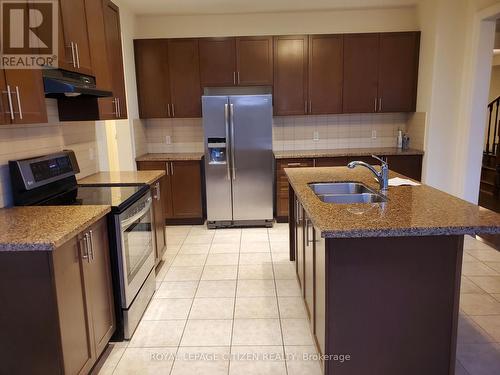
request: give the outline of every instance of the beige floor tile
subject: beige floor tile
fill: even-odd
[[[235,232],[237,233],[228,232],[230,233],[218,233],[218,232],[214,235],[213,240],[213,244],[228,244],[239,245],[241,240],[241,233]]]
[[[181,254],[179,253],[174,260],[172,264],[173,267],[183,267],[202,266],[204,265],[207,257],[207,255],[203,254]]]
[[[471,316],[470,318],[482,328],[488,335],[492,337],[495,342],[500,343],[500,315],[489,315],[487,316]]]
[[[264,279],[271,280],[274,278],[272,265],[268,264],[252,265],[243,265],[239,265],[238,279],[243,280],[262,280]]]
[[[156,292],[153,298],[194,298],[198,284],[198,281],[185,281],[181,282],[162,282],[159,288]]]
[[[287,369],[288,375],[321,375],[322,373],[320,363],[318,359],[318,354],[314,346],[285,346],[285,350],[287,361]]]
[[[196,266],[192,267],[170,267],[163,280],[164,281],[196,281],[200,279],[203,270],[203,266]]]
[[[126,345],[125,347],[118,346],[120,345],[109,344],[94,367],[90,374],[93,375],[111,375],[115,369],[126,349]]]
[[[279,311],[281,318],[293,318],[300,319],[307,318],[307,315],[302,297],[278,297]]]
[[[269,252],[265,253],[240,253],[239,264],[241,265],[262,264],[271,264],[271,256]]]
[[[284,345],[289,345],[310,346],[314,345],[314,342],[310,332],[309,323],[308,319],[281,319],[282,331],[283,335]]]
[[[230,346],[231,340],[232,320],[188,320],[181,342],[181,346]]]
[[[190,231],[192,227],[191,225],[181,226],[176,226],[166,226],[165,229],[167,233],[174,234],[182,234],[187,235]]]
[[[500,252],[493,249],[481,250],[474,249],[472,250],[466,250],[466,253],[479,260],[483,261],[496,262],[500,262]]]
[[[275,232],[269,233],[269,240],[272,242],[287,242],[289,239],[289,235],[288,231],[281,231],[279,232]]]
[[[295,264],[294,263],[286,264],[279,264],[277,263],[273,265],[274,269],[275,280],[276,279],[282,279],[295,280],[297,277]]]
[[[236,291],[236,280],[217,280],[213,281],[209,280],[201,280],[198,286],[198,289],[196,293],[196,298],[217,297],[235,297]]]
[[[179,253],[180,254],[208,254],[210,248],[210,244],[206,243],[208,244],[185,244],[180,248]]]
[[[460,362],[457,359],[455,366],[455,375],[470,375]]]
[[[500,369],[500,344],[486,343],[488,344],[470,344],[458,345],[457,350],[457,358],[470,375],[489,375],[498,374],[498,369]]]
[[[230,351],[230,347],[180,347],[176,357],[177,357],[172,369],[171,375],[227,375],[229,366],[229,362],[228,358]]]
[[[215,234],[216,231],[214,229],[210,229],[205,225],[193,225],[190,230],[189,234],[202,234],[206,233]]]
[[[232,346],[260,345],[282,345],[282,340],[279,319],[235,319],[234,322]]]
[[[270,252],[270,246],[268,241],[264,241],[266,242],[243,242],[241,245],[240,252],[243,253],[266,253]]]
[[[462,274],[466,276],[496,276],[500,275],[500,274],[491,268],[484,264],[480,262],[466,262],[468,263],[463,263],[462,270]]]
[[[298,282],[295,280],[276,280],[277,295],[281,297],[296,297],[301,296],[301,291]]]
[[[500,303],[488,294],[462,294],[460,300],[460,307],[466,314],[471,315],[489,315],[500,314]]]
[[[280,346],[233,346],[231,349],[231,353],[232,359],[230,363],[229,375],[238,375],[242,374],[249,375],[286,375],[286,368],[284,358],[283,348]]]
[[[234,311],[234,298],[195,298],[189,315],[189,319],[232,319]]]
[[[239,253],[239,246],[240,248],[239,242],[235,243],[217,243],[214,241],[211,246],[210,251],[211,254],[216,254],[235,253]]]
[[[255,229],[255,231],[252,231],[252,229],[244,229],[241,236],[241,241],[242,243],[247,242],[249,243],[254,242],[264,242],[269,240],[268,234],[266,229]]]
[[[203,280],[237,280],[237,274],[238,266],[210,266],[206,265],[204,269],[201,278]]]
[[[480,259],[475,258],[467,253],[465,251],[463,254],[463,262],[476,262]]]
[[[485,262],[486,265],[500,274],[500,262]]]
[[[471,249],[483,249],[487,250],[491,249],[491,247],[485,243],[469,236],[465,236],[464,241],[464,249],[468,250]]]
[[[157,283],[159,281],[161,282],[164,278],[167,272],[170,267],[169,264],[168,264],[164,261],[163,263],[159,265],[160,266],[155,269],[156,275],[156,279]]]
[[[225,266],[230,265],[228,266],[238,265],[239,254],[237,253],[215,254],[211,253],[210,255],[209,253],[206,263],[206,265],[213,266]]]
[[[496,299],[496,300],[500,302],[500,294],[491,294],[492,297]]]
[[[464,276],[462,276],[461,280],[460,293],[468,293],[483,294],[484,292],[481,288],[472,282],[468,277]]]
[[[273,280],[238,280],[237,289],[237,297],[271,297],[276,295],[275,285]]]
[[[186,238],[184,242],[184,244],[210,244],[212,241],[214,234],[212,233],[207,233],[205,234],[189,234]]]
[[[285,252],[273,252],[272,255],[272,259],[273,263],[290,264],[292,263],[289,258],[289,253]]]
[[[178,320],[152,321],[145,321],[141,321],[130,342],[128,347],[163,347],[178,346],[183,332],[186,321]]]
[[[277,297],[240,297],[236,298],[235,311],[234,319],[239,319],[264,318],[279,318],[278,312]]]
[[[469,276],[469,279],[475,284],[488,293],[500,293],[500,276]]]
[[[290,249],[288,238],[284,241],[272,241],[270,242],[271,252],[276,253],[282,252],[287,253],[289,253]]]
[[[170,371],[175,358],[176,348],[161,348],[127,348],[116,368],[114,374],[125,375],[138,375],[136,374],[146,375],[169,374]]]
[[[152,299],[142,319],[143,321],[152,320],[186,320],[188,316],[191,306],[194,300],[190,298],[175,299],[169,298],[166,299],[162,298],[158,298],[156,299]]]
[[[167,235],[166,238],[167,248],[171,246],[169,245],[174,245],[174,246],[178,245],[182,245],[186,238],[186,236],[180,235]]]
[[[459,317],[457,333],[457,342],[460,344],[485,343],[493,341],[492,337],[475,322],[472,318],[461,313]]]
[[[182,246],[183,245],[168,245],[166,250],[165,253],[166,254],[177,254]]]

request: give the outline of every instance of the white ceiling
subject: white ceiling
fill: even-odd
[[[358,8],[371,8],[413,6],[417,4],[420,0],[121,0],[130,6],[134,13],[139,14],[187,15],[216,14],[247,13],[313,11]]]

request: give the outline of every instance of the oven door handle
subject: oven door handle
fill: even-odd
[[[121,221],[121,227],[123,231],[127,228],[138,219],[145,215],[150,209],[152,204],[152,198],[150,197],[146,200],[146,204],[145,206],[141,211],[134,215],[126,219]]]

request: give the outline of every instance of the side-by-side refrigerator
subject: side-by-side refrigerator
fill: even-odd
[[[209,228],[216,228],[238,226],[272,226],[273,220],[273,165],[272,142],[272,96],[269,94],[239,95],[203,95],[202,100],[205,153],[205,164],[207,207],[207,224]]]

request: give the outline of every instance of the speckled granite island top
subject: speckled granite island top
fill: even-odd
[[[379,237],[477,234],[481,233],[500,234],[500,214],[474,205],[426,185],[411,187],[389,187],[387,195],[388,201],[384,203],[368,204],[334,204],[322,202],[309,187],[307,183],[324,182],[359,181],[378,192],[378,184],[370,171],[360,166],[352,170],[346,167],[331,167],[327,168],[286,168],[285,172],[298,199],[303,206],[313,224],[321,233],[321,237],[332,238]],[[391,171],[390,177],[403,176]]]
[[[51,251],[57,248],[89,226],[93,224],[110,212],[110,206],[98,206],[85,205],[81,206],[41,206],[19,207],[0,209],[0,251]]]
[[[78,184],[83,185],[101,185],[106,184],[129,185],[145,184],[150,185],[166,174],[165,171],[157,170],[143,170],[141,171],[122,171],[102,172],[96,173],[78,180]]]
[[[191,153],[149,153],[136,158],[136,161],[180,161],[201,160],[204,155],[204,152],[195,152]]]
[[[403,150],[394,147],[392,148],[351,148],[345,149],[305,150],[283,151],[274,151],[275,159],[303,158],[337,157],[358,156],[382,155],[383,156],[408,155],[423,155],[424,151],[413,149]]]

